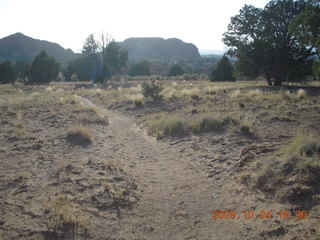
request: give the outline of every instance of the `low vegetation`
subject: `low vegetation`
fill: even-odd
[[[67,140],[75,144],[83,145],[90,144],[93,140],[93,135],[91,130],[84,126],[79,125],[75,126],[72,126],[68,131],[67,136]]]
[[[151,97],[154,101],[158,101],[162,100],[163,96],[161,93],[163,89],[159,82],[156,82],[154,81],[150,83],[146,82],[142,83],[142,93],[145,98]]]
[[[65,239],[78,239],[86,235],[85,233],[88,223],[88,218],[84,214],[80,214],[79,210],[74,207],[71,201],[69,196],[64,194],[60,194],[54,199],[49,200],[49,201],[44,208],[46,213],[49,218],[48,227],[53,230],[57,232],[62,232],[62,237]]]
[[[212,131],[221,132],[227,129],[231,125],[235,126],[239,124],[239,121],[233,118],[229,117],[220,117],[206,116],[198,117],[194,119],[187,119],[177,115],[162,114],[149,118],[144,118],[142,121],[144,125],[146,125],[149,134],[155,136],[159,139],[166,137],[181,137],[190,134],[198,134]]]
[[[256,183],[258,188],[271,192],[277,196],[279,200],[302,204],[305,207],[309,208],[318,201],[316,197],[320,192],[318,187],[318,183],[320,180],[320,138],[310,134],[300,134],[295,137],[286,145],[282,147],[280,151],[281,155],[280,159],[267,165],[257,176],[257,181]]]

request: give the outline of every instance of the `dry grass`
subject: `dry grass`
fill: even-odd
[[[282,147],[282,152],[287,162],[294,161],[298,159],[304,160],[304,164],[309,157],[311,161],[315,160],[318,156],[319,151],[320,153],[320,142],[318,138],[311,134],[301,134],[292,139],[292,140],[287,146]],[[316,164],[320,166],[320,163],[314,162]]]
[[[283,92],[283,98],[289,100],[291,98],[291,94],[289,90],[287,90]]]
[[[79,125],[75,126],[72,126],[68,131],[67,136],[67,140],[75,144],[81,145],[90,144],[93,140],[93,136],[92,132],[89,128]]]
[[[231,92],[229,96],[232,98],[236,98],[240,96],[241,92],[240,90],[235,90]]]
[[[126,99],[124,100],[127,100],[133,103],[135,103],[133,104],[137,107],[138,106],[142,106],[144,101],[144,96],[140,93],[134,93],[132,94],[126,94],[124,98]]]
[[[221,90],[221,87],[213,86],[209,86],[211,85],[204,87],[204,93],[212,95],[215,94],[220,90]]]
[[[274,193],[279,200],[293,202],[298,202],[306,206],[314,204],[313,201],[315,201],[313,196],[320,194],[318,187],[317,187],[320,180],[320,146],[319,137],[309,134],[300,134],[295,137],[286,145],[281,148],[280,152],[281,156],[281,160],[272,160],[260,171],[255,175],[256,182],[255,183],[258,188]]]
[[[230,125],[234,125],[236,126],[238,125],[238,121],[233,118],[228,116],[226,117],[222,117],[220,116],[216,117],[209,115],[205,116],[203,116],[191,122],[192,126],[191,128],[193,133],[198,133],[214,131],[223,131],[229,128]]]
[[[183,97],[187,97],[185,98],[191,97],[193,99],[197,99],[199,98],[201,94],[199,88],[195,87],[196,88],[186,89],[182,89],[179,95]]]
[[[252,89],[254,90],[250,90],[247,94],[247,96],[252,97],[258,97],[263,95],[263,91],[262,91],[259,89]]]
[[[148,126],[148,133],[152,135],[157,137],[157,139],[159,139],[165,136],[183,136],[187,134],[188,134],[188,126],[185,120],[182,118],[175,116],[174,117],[164,118],[149,121]]]
[[[79,233],[79,228],[86,228],[88,224],[88,217],[80,213],[80,211],[74,207],[71,201],[69,196],[65,194],[59,194],[56,198],[52,200],[50,198],[48,203],[44,207],[44,209],[47,214],[49,218],[48,227],[55,229],[61,229],[66,237],[69,235],[78,237]]]
[[[303,99],[307,97],[307,92],[305,90],[301,89],[300,88],[297,92],[297,96],[299,99]]]
[[[226,117],[220,117],[222,116],[215,117],[211,115],[197,116],[192,119],[188,119],[178,115],[161,114],[152,118],[146,119],[144,122],[147,127],[148,134],[155,136],[159,139],[168,136],[181,137],[190,134],[198,134],[206,132],[215,131],[220,132],[225,130],[232,124],[236,126],[238,125],[239,121],[235,120],[235,119],[228,116]]]
[[[66,224],[75,224],[76,222],[76,218],[74,214],[70,200],[69,200],[67,195],[62,195],[61,193],[54,201],[50,202],[48,206],[47,205],[45,209],[50,213],[50,224],[51,226],[56,228],[58,227],[62,227]]]

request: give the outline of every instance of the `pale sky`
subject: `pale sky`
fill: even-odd
[[[226,31],[231,17],[238,13],[243,4],[251,4],[257,7],[264,7],[268,0],[218,0],[136,0],[0,0],[0,38],[19,32],[31,37],[58,43],[65,48],[69,48],[79,53],[85,40],[90,33],[99,34],[104,31],[117,41],[122,41],[130,37],[148,37],[177,38],[194,44],[200,49],[206,49],[223,50],[222,34]]]

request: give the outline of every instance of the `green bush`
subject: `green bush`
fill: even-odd
[[[13,65],[10,61],[7,61],[0,63],[0,83],[4,83],[5,84],[10,83],[14,83],[15,80],[17,76],[15,69]]]
[[[147,61],[142,61],[134,65],[130,68],[129,75],[132,76],[150,76],[151,74],[150,67],[150,63]]]
[[[233,75],[234,70],[232,65],[227,57],[224,55],[221,60],[220,60],[212,71],[211,74],[211,81],[235,81],[235,79]]]
[[[160,101],[163,97],[163,95],[161,93],[163,89],[163,88],[158,82],[154,82],[148,83],[149,82],[146,82],[142,83],[142,93],[145,98],[151,97],[154,101]]]
[[[30,72],[30,83],[41,84],[49,83],[51,81],[55,80],[58,75],[60,66],[59,65],[55,60],[53,57],[49,57],[45,51],[41,51],[39,55],[35,57],[31,65]]]
[[[184,74],[184,71],[180,65],[176,64],[174,64],[171,68],[169,72],[168,71],[168,76],[179,76]]]

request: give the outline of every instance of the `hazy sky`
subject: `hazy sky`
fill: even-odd
[[[98,34],[102,32],[108,33],[118,42],[130,37],[148,37],[179,38],[186,42],[194,43],[200,49],[208,49],[223,50],[222,35],[225,32],[231,16],[236,15],[244,4],[251,4],[257,7],[263,7],[268,1],[262,0],[156,0],[43,0],[0,0],[0,38],[18,32],[39,39],[55,42],[66,48],[70,48],[77,52],[81,50],[82,45],[89,33]]]

